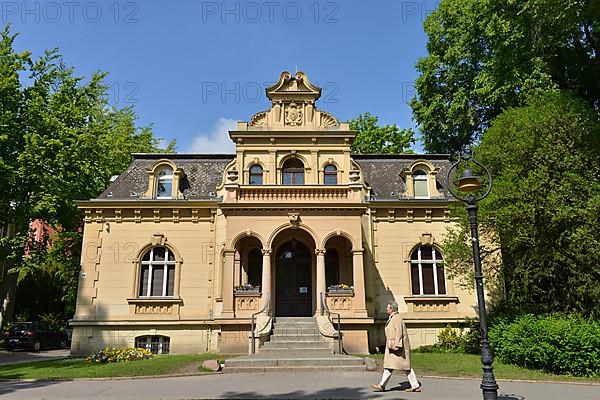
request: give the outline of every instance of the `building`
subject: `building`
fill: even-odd
[[[412,346],[435,342],[440,328],[475,315],[476,294],[463,291],[444,272],[443,255],[438,247],[450,222],[446,175],[450,164],[447,155],[352,155],[349,148],[356,133],[328,113],[314,106],[322,91],[310,83],[305,74],[283,72],[277,83],[265,91],[273,105],[229,133],[237,148],[234,155],[136,154],[130,166],[96,199],[77,203],[85,214],[85,223],[81,271],[72,345],[72,354],[87,354],[106,346],[149,346],[156,352],[180,353],[214,351],[247,352],[252,313],[270,317],[322,315],[323,298],[329,310],[341,314],[344,349],[353,353],[367,353],[383,342],[386,302],[395,298],[410,330]]]

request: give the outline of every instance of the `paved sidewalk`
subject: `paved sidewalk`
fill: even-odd
[[[103,380],[82,380],[62,382],[39,381],[35,382],[0,382],[0,399],[38,400],[87,399],[194,399],[217,398],[232,399],[237,398],[330,399],[359,399],[478,400],[482,398],[478,380],[462,379],[421,378],[423,385],[423,393],[409,393],[399,390],[394,390],[383,393],[372,392],[368,386],[379,381],[380,374],[376,372],[327,372],[243,374],[218,374],[195,376],[145,379]],[[600,400],[600,385],[513,382],[499,381],[501,400]],[[393,376],[391,383],[398,383],[400,376]]]

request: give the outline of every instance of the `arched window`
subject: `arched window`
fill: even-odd
[[[299,159],[295,158],[291,158],[284,162],[282,173],[282,183],[285,185],[304,185],[304,165]]]
[[[340,276],[339,255],[338,251],[332,248],[326,250],[325,257],[326,286],[327,287],[334,285],[340,284]]]
[[[335,165],[330,164],[324,167],[324,184],[327,185],[337,185],[337,169]]]
[[[248,283],[254,286],[261,286],[262,282],[262,263],[263,259],[261,250],[257,248],[250,251],[248,255],[248,272],[247,270],[248,278]]]
[[[428,177],[426,172],[422,170],[417,170],[413,172],[413,176],[414,196],[416,198],[429,198]]]
[[[142,297],[166,297],[174,295],[175,267],[176,265],[175,257],[172,251],[165,247],[153,247],[145,253],[142,259],[140,271],[139,291],[138,294]]]
[[[170,167],[166,166],[160,168],[157,174],[156,197],[158,199],[168,199],[172,198],[173,182],[173,171]]]
[[[170,350],[170,338],[167,336],[142,336],[135,339],[135,348],[141,348],[149,350],[153,354],[169,354]]]
[[[411,271],[412,295],[446,295],[445,277],[442,256],[438,250],[431,246],[420,246],[415,249],[411,255]]]
[[[252,185],[262,185],[263,183],[263,169],[259,164],[255,164],[251,166],[250,171],[249,184]]]

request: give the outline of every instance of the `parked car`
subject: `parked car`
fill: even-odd
[[[58,348],[63,349],[67,347],[68,340],[67,336],[63,330],[50,329],[44,322],[19,322],[14,324],[5,334],[5,349],[11,351],[17,348],[32,350],[37,351],[43,348]]]

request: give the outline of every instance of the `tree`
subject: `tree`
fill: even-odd
[[[356,153],[371,154],[373,153],[394,154],[410,151],[410,146],[415,142],[413,130],[407,129],[401,129],[395,125],[378,126],[378,117],[371,115],[368,111],[349,121],[350,129],[358,132],[358,133],[351,147],[352,152]]]
[[[598,227],[600,223],[600,124],[597,113],[587,103],[568,93],[548,92],[528,97],[525,106],[508,109],[492,122],[490,129],[483,135],[477,154],[479,160],[490,168],[494,181],[494,187],[488,198],[482,200],[480,214],[484,228],[496,232],[502,253],[502,272],[506,293],[506,299],[511,308],[519,310],[534,310],[538,312],[575,311],[596,316],[600,315],[600,231]],[[460,250],[447,253],[448,269],[460,269],[464,254],[466,223],[462,223],[462,234],[450,235],[446,247]]]
[[[0,181],[4,190],[0,192],[0,221],[8,222],[16,227],[17,235],[0,240],[0,251],[11,264],[11,271],[18,273],[20,281],[45,279],[49,273],[63,292],[52,294],[63,301],[73,302],[73,287],[76,291],[82,218],[73,200],[96,197],[108,185],[110,177],[123,171],[130,162],[132,152],[173,151],[174,141],[165,149],[160,149],[160,139],[156,138],[149,127],[139,128],[135,126],[136,116],[132,108],[118,109],[108,103],[108,86],[104,84],[105,73],[97,72],[87,80],[74,75],[74,70],[64,64],[57,49],[47,51],[35,61],[29,52],[16,53],[13,44],[16,37],[7,26],[1,33],[0,44],[0,169]],[[32,243],[29,231],[30,222],[39,218],[59,230],[58,234],[39,243]]]
[[[426,151],[442,153],[455,153],[467,144],[476,143],[494,118],[510,107],[517,107],[524,104],[527,93],[540,89],[549,90],[555,89],[568,90],[598,111],[600,104],[600,3],[592,0],[442,0],[436,10],[425,20],[424,27],[429,38],[427,46],[428,55],[419,60],[416,67],[420,74],[416,81],[417,96],[411,101],[414,117],[421,129]]]

